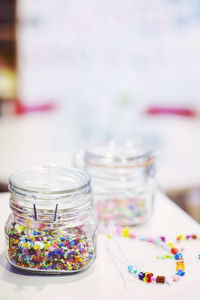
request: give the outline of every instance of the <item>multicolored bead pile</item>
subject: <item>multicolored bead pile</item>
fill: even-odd
[[[103,223],[109,225],[110,221],[114,221],[116,225],[126,225],[139,224],[145,222],[149,215],[149,210],[147,206],[147,201],[144,199],[136,197],[130,197],[125,199],[115,198],[108,198],[110,199],[96,201],[95,206],[97,213],[98,221]]]
[[[94,244],[92,238],[87,237],[83,230],[79,227],[67,228],[61,231],[57,229],[55,232],[45,229],[41,230],[33,229],[17,224],[13,222],[9,228],[7,233],[8,243],[8,258],[11,264],[24,269],[48,271],[49,272],[55,271],[64,272],[68,272],[84,270],[91,264],[95,257],[95,253]]]
[[[170,284],[177,281],[183,276],[185,275],[185,267],[182,253],[170,242],[167,242],[166,238],[163,236],[156,238],[141,236],[131,232],[130,228],[126,227],[125,228],[118,226],[116,229],[116,234],[119,236],[125,237],[133,239],[137,239],[141,241],[149,242],[161,247],[170,253],[170,255],[172,254],[176,262],[176,273],[172,275],[167,277],[162,275],[154,276],[154,274],[150,272],[144,272],[140,270],[137,266],[133,265],[129,265],[128,268],[128,272],[133,275],[140,280],[149,283],[160,283],[164,284],[165,283]],[[111,235],[108,235],[109,240],[111,237]]]

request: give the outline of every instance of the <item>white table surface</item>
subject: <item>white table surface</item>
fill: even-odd
[[[0,244],[0,299],[5,300],[41,299],[46,300],[72,300],[85,299],[89,300],[98,299],[102,300],[113,299],[165,299],[199,299],[199,279],[200,261],[193,259],[193,253],[200,253],[199,241],[188,241],[182,244],[185,247],[184,254],[189,259],[185,261],[186,269],[186,276],[179,281],[170,286],[166,285],[156,285],[146,284],[132,278],[128,281],[124,283],[129,276],[126,265],[122,266],[115,260],[111,259],[110,253],[114,253],[115,238],[108,240],[105,235],[99,233],[98,240],[98,252],[96,260],[92,267],[86,271],[78,274],[72,275],[57,276],[53,275],[48,276],[32,275],[18,272],[7,263],[4,248],[4,225],[9,213],[8,199],[9,195],[6,193],[0,195],[1,208],[0,229],[1,227]],[[150,222],[144,226],[135,228],[135,232],[142,234],[155,235],[160,234],[173,237],[178,234],[183,233],[198,233],[200,228],[198,224],[164,196],[157,194],[155,201],[155,208],[153,216]],[[154,245],[151,245],[144,242],[135,241],[125,238],[116,239],[126,253],[129,260],[134,260],[138,255],[142,258],[146,252],[147,259],[154,259],[149,255],[153,255],[160,249],[156,249]],[[158,264],[164,270],[161,274],[173,270],[170,274],[174,274],[174,261],[159,261],[155,260],[150,262],[151,268],[147,270],[154,272]],[[123,280],[118,270],[122,272],[125,279]],[[108,248],[113,251],[108,253]]]

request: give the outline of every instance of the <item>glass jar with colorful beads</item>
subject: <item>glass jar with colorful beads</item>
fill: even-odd
[[[6,253],[9,263],[13,266],[23,270],[53,274],[68,273],[78,272],[86,269],[93,264],[96,254],[96,219],[93,207],[93,198],[91,190],[90,178],[86,173],[80,170],[71,168],[62,168],[54,166],[38,167],[18,171],[11,176],[9,180],[10,202],[11,213],[5,226],[6,244]]]
[[[93,146],[79,153],[75,158],[75,165],[81,167],[91,175],[94,194],[95,205],[99,222],[107,224],[111,221],[118,225],[138,225],[147,221],[150,217],[152,213],[155,188],[154,175],[156,154],[152,144],[151,144],[144,139],[139,138],[121,143],[123,142],[110,141],[102,144]]]

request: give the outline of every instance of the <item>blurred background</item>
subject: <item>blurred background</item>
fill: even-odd
[[[7,191],[8,176],[17,169],[51,163],[70,165],[72,154],[92,141],[97,141],[104,138],[129,138],[137,132],[151,133],[159,142],[160,154],[157,173],[157,179],[165,191],[172,199],[200,223],[200,36],[200,0],[84,0],[0,0],[0,191]]]

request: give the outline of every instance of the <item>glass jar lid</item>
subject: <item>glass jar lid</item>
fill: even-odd
[[[9,190],[12,192],[23,195],[39,197],[40,199],[65,197],[71,194],[80,193],[85,190],[90,189],[90,177],[84,172],[78,169],[72,168],[65,168],[54,166],[45,166],[43,167],[36,167],[18,171],[11,175],[9,179]]]
[[[92,165],[100,167],[123,168],[139,167],[143,167],[148,166],[152,164],[155,157],[155,151],[153,146],[151,143],[141,139],[136,139],[123,142],[119,142],[111,140],[111,141],[91,147],[85,151],[84,155],[85,163],[89,165]]]

